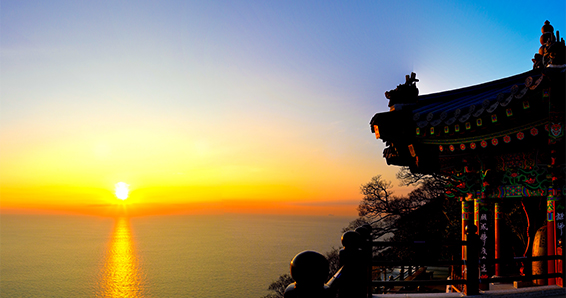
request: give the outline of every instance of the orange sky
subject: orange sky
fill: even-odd
[[[410,191],[396,186],[396,167],[387,166],[382,156],[384,145],[370,132],[369,121],[375,113],[389,110],[383,93],[404,82],[405,75],[416,72],[420,95],[468,86],[524,72],[532,67],[531,57],[538,51],[539,29],[548,18],[558,31],[564,29],[564,1],[554,3],[553,9],[488,1],[484,3],[449,1],[435,3],[379,1],[346,5],[341,2],[310,3],[298,2],[145,2],[133,6],[115,2],[86,2],[66,3],[13,1],[2,3],[0,31],[0,212],[40,212],[109,215],[126,212],[132,215],[181,213],[218,213],[225,212],[356,215],[360,186],[377,174],[393,182],[398,195]],[[119,182],[130,184],[130,196],[124,203],[113,196],[114,185]]]
[[[5,143],[0,159],[1,205],[4,212],[11,209],[45,210],[104,215],[123,211],[114,209],[119,202],[113,193],[114,185],[120,181],[128,182],[131,191],[125,205],[131,214],[247,212],[258,213],[321,214],[354,215],[360,198],[359,185],[371,177],[373,170],[365,165],[376,164],[377,158],[373,161],[345,152],[336,152],[324,138],[311,140],[309,130],[298,127],[276,129],[256,128],[255,120],[240,122],[235,126],[248,126],[245,130],[217,134],[211,129],[196,133],[184,128],[180,130],[164,116],[160,121],[146,121],[144,117],[129,117],[130,125],[115,120],[111,129],[106,122],[90,127],[93,123],[64,120],[70,115],[61,115],[57,122],[31,121],[1,131],[2,140],[11,140]],[[368,132],[367,141],[376,141]]]
[[[113,215],[124,211],[118,207],[123,203],[112,193],[116,182],[124,181],[130,185],[130,197],[124,202],[129,215],[180,213],[212,213],[227,212],[354,215],[360,198],[359,186],[375,172],[368,165],[376,164],[380,159],[371,160],[336,152],[321,140],[309,140],[308,129],[288,128],[259,131],[251,124],[252,132],[230,131],[225,135],[210,131],[191,137],[191,132],[177,129],[164,117],[163,121],[151,123],[138,118],[136,126],[116,124],[116,131],[109,131],[104,128],[88,128],[89,123],[73,123],[70,129],[62,125],[31,121],[15,128],[2,130],[2,140],[10,140],[3,147],[0,159],[0,184],[1,206],[4,212],[42,210],[101,215]],[[377,142],[369,132],[368,141]]]

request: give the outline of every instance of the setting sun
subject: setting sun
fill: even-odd
[[[129,188],[128,190],[129,185],[124,182],[117,182],[119,183],[115,184],[115,194],[118,199],[122,200],[126,200],[128,198]]]

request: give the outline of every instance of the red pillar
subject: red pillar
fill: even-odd
[[[474,224],[477,228],[479,224],[480,212],[480,204],[484,201],[481,199],[481,195],[479,192],[476,195],[475,199],[474,197]],[[476,230],[476,234],[479,234],[479,228],[477,232]]]
[[[473,208],[473,199],[472,194],[467,194],[467,196],[462,198],[462,212],[462,241],[468,241],[466,226],[472,226],[473,224],[474,211]],[[461,260],[467,260],[468,250],[466,245],[462,245],[462,251]],[[467,266],[461,266],[461,278],[467,279],[466,269],[467,271]]]
[[[552,256],[556,255],[555,225],[555,190],[551,187],[549,187],[547,197],[547,244],[547,256]],[[555,273],[555,260],[548,260],[547,270],[548,274]],[[556,284],[556,278],[548,278],[548,285],[552,285]]]
[[[471,199],[466,198],[462,198],[462,240],[465,241],[467,240],[466,233],[466,226],[474,224],[473,223],[473,219],[474,213],[472,208],[471,193],[468,197]],[[462,246],[462,260],[466,259],[466,246]]]

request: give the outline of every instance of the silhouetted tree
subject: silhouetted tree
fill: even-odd
[[[278,279],[274,281],[269,285],[268,290],[275,292],[264,296],[261,298],[280,298],[284,297],[284,293],[286,288],[289,284],[293,283],[294,281],[290,275],[291,274],[282,274],[284,275],[280,275]]]
[[[461,223],[460,202],[456,200],[451,200],[445,197],[445,186],[448,181],[438,176],[415,174],[411,173],[408,168],[403,168],[396,174],[402,185],[407,185],[415,187],[407,196],[396,196],[392,191],[393,186],[391,182],[384,180],[380,175],[373,177],[368,183],[361,185],[361,192],[364,196],[358,208],[360,217],[352,222],[347,229],[352,229],[364,223],[372,225],[374,239],[397,241],[412,241],[416,240],[437,241],[451,239],[455,240],[460,239]],[[379,257],[390,260],[397,259],[409,260],[425,257],[449,259],[452,252],[440,247],[414,249],[406,246],[401,246],[379,251]]]
[[[373,228],[373,235],[374,239],[391,237],[399,231],[399,225],[396,224],[401,218],[420,208],[435,199],[441,196],[442,192],[438,190],[438,183],[424,176],[417,179],[414,177],[407,177],[406,179],[413,178],[405,183],[418,186],[407,196],[395,196],[392,190],[393,186],[391,182],[385,180],[378,174],[367,183],[361,186],[361,192],[364,196],[358,207],[359,218],[352,222],[347,228],[350,229],[365,223],[370,224]]]
[[[433,245],[415,246],[395,246],[381,253],[381,257],[390,260],[403,260],[408,261],[430,259],[435,260],[444,259],[449,260],[454,253],[459,251],[445,246],[441,246],[440,243],[445,240],[459,240],[461,229],[460,221],[454,220],[455,214],[455,209],[461,208],[459,202],[454,205],[454,200],[450,200],[441,196],[430,200],[425,204],[416,209],[409,212],[400,217],[395,223],[396,232],[389,240],[396,242],[427,241]]]

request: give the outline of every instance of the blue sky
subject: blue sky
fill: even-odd
[[[382,158],[383,143],[372,136],[368,123],[374,113],[388,110],[384,92],[403,82],[406,74],[416,71],[421,95],[477,84],[531,70],[533,53],[538,52],[540,29],[546,20],[566,35],[566,9],[564,1],[529,2],[525,1],[359,1],[354,3],[334,1],[2,1],[0,27],[0,134],[3,150],[0,173],[5,188],[18,189],[34,186],[87,185],[91,180],[94,188],[112,188],[115,182],[126,179],[139,188],[160,186],[183,187],[212,184],[260,186],[278,185],[290,194],[288,200],[301,205],[340,204],[351,202],[354,209],[359,198],[359,186],[378,173],[393,181],[397,168],[387,166]],[[197,173],[191,178],[178,178],[188,172]],[[261,198],[262,192],[248,196]]]

